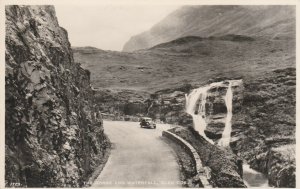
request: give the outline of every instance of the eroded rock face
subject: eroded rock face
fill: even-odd
[[[172,91],[165,91],[157,92],[154,98],[149,100],[154,103],[149,110],[149,115],[154,118],[159,119],[163,121],[168,123],[177,124],[185,126],[193,126],[193,120],[192,116],[186,113],[186,103],[185,94],[191,93],[191,87],[186,88],[182,87],[181,88],[170,90]],[[205,106],[205,113],[207,125],[205,132],[208,137],[213,140],[216,141],[220,139],[224,130],[225,124],[225,120],[227,113],[227,109],[225,101],[225,96],[228,89],[228,81],[221,82],[221,84],[211,88],[207,92],[207,96]],[[232,88],[233,96],[232,103],[233,119],[235,119],[235,113],[241,111],[241,106],[243,102],[243,92],[244,88],[242,80],[232,80],[233,83]],[[235,121],[232,128],[233,129],[232,133],[239,132],[239,127],[235,125]],[[199,107],[200,97],[196,104],[196,107]],[[194,88],[198,88],[195,85]]]
[[[272,186],[279,187],[283,187],[294,188],[295,186],[296,178],[295,171],[296,173],[295,156],[291,156],[291,154],[295,154],[295,145],[283,145],[283,146],[272,148],[265,152],[263,152],[256,156],[251,160],[250,165],[255,169],[268,175],[269,184]]]
[[[283,69],[273,70],[257,78],[243,80],[243,85],[232,86],[233,96],[233,109],[232,126],[230,146],[233,152],[238,155],[254,169],[264,173],[268,178],[270,186],[281,187],[295,187],[295,109],[295,95],[296,77],[295,68],[290,67]],[[152,108],[153,116],[157,118],[162,117],[169,123],[173,123],[188,127],[193,125],[192,117],[185,112],[185,102],[184,95],[171,95],[179,89],[175,89],[161,93]],[[224,110],[225,105],[224,98],[227,88],[222,86],[210,89],[209,92],[206,105],[207,127],[205,131],[206,136],[216,142],[221,138],[225,127],[224,120],[226,113]],[[219,82],[224,80],[224,78],[215,78],[212,82]],[[191,89],[183,91],[187,93]],[[176,107],[182,107],[179,111]],[[198,88],[194,86],[191,88]]]
[[[156,120],[160,120],[167,123],[176,124],[181,124],[185,123],[187,124],[192,123],[192,119],[185,111],[185,93],[181,91],[175,90],[174,92],[168,93],[160,92],[156,93],[155,97],[151,99],[149,99],[151,102],[152,106],[148,108],[149,112],[148,115],[151,117],[155,118]]]
[[[59,27],[53,6],[6,6],[6,49],[5,98],[6,102],[5,127],[5,177],[7,187],[12,183],[19,183],[24,187],[76,187],[83,186],[84,182],[100,162],[109,144],[103,132],[103,123],[98,107],[93,104],[93,91],[90,86],[90,73],[74,63],[73,56],[68,39],[67,33],[63,28]]]
[[[234,151],[240,153],[243,158],[247,160],[251,167],[267,175],[270,185],[276,187],[295,187],[295,133],[296,125],[295,120],[296,112],[296,99],[295,95],[296,87],[296,68],[287,68],[274,70],[260,77],[251,80],[245,81],[244,97],[241,111],[237,112],[232,126],[238,131],[233,134],[236,140],[232,142],[231,146]]]
[[[198,153],[202,162],[203,166],[209,167],[211,169],[209,182],[215,187],[223,187],[234,188],[236,187],[241,188],[246,187],[242,179],[242,161],[235,155],[228,150],[219,148],[215,145],[211,144],[207,141],[200,135],[190,127],[189,128],[177,127],[179,128],[174,128],[169,131],[179,136],[191,144],[195,149]]]
[[[225,121],[227,113],[227,108],[225,100],[225,98],[228,88],[228,82],[224,81],[222,85],[220,86],[215,87],[208,90],[208,94],[206,106],[207,126],[205,132],[207,136],[211,139],[215,141],[219,140],[222,136],[225,126]],[[233,98],[232,99],[232,104],[233,120],[235,116],[235,112],[238,112],[241,108],[241,106],[243,98],[243,88],[244,88],[242,80],[232,80],[233,84],[231,87],[232,91]],[[236,132],[236,128],[232,126],[232,133]]]

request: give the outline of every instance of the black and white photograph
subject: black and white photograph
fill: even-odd
[[[3,125],[3,176],[2,185],[6,188],[146,188],[296,188],[296,48],[296,24],[298,1],[258,4],[229,3],[211,4],[205,1],[135,1],[48,1],[44,3],[25,1],[19,3],[3,0],[3,28],[5,32],[2,52],[5,63],[3,73]]]

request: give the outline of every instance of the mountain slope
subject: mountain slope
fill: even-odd
[[[131,51],[148,48],[158,44],[162,43],[186,36],[198,36],[205,37],[232,34],[261,37],[270,39],[277,38],[295,38],[295,6],[233,6],[227,5],[225,6],[185,6],[173,12],[160,22],[155,25],[149,30],[132,37],[123,47],[123,51]]]
[[[193,36],[181,38],[170,42],[158,45],[150,49],[133,52],[120,52],[97,50],[86,48],[73,48],[75,61],[82,63],[83,67],[90,70],[92,82],[95,87],[111,89],[131,89],[137,91],[153,92],[168,88],[177,87],[185,83],[200,84],[206,82],[210,79],[218,77],[239,78],[253,78],[277,68],[295,67],[295,42],[291,40],[260,40],[246,36],[228,35],[227,36],[206,38],[194,37]]]

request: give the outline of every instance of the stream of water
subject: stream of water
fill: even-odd
[[[229,146],[231,135],[232,128],[231,128],[232,110],[232,101],[233,97],[232,88],[232,84],[230,80],[229,83],[225,98],[225,101],[227,109],[227,115],[225,121],[225,127],[223,132],[222,137],[219,141],[219,145],[224,147]]]
[[[265,175],[250,168],[251,167],[247,164],[244,164],[243,167],[243,178],[245,183],[247,187],[257,187],[266,188],[270,188],[268,184],[268,180]]]

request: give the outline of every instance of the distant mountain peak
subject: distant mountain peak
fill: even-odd
[[[231,34],[248,36],[253,37],[261,37],[270,39],[275,38],[295,38],[295,6],[271,5],[242,6],[236,5],[199,5],[195,6],[184,6],[174,11],[165,18],[155,25],[149,30],[135,36],[131,37],[129,41],[123,46],[123,51],[132,51],[149,48],[153,46],[187,36],[199,36],[203,37],[216,36],[223,36]]]

